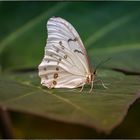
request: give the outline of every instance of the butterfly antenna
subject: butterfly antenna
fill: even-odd
[[[107,58],[106,60],[102,61],[95,67],[95,71],[103,64],[110,60],[112,58]]]

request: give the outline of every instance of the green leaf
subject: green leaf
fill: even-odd
[[[13,75],[11,80],[10,76],[1,78],[0,85],[1,85],[0,90],[1,91],[0,98],[0,104],[14,110],[21,111],[32,112],[30,113],[41,115],[53,119],[66,122],[72,122],[77,124],[81,124],[92,127],[99,131],[102,131],[108,133],[122,121],[126,114],[130,105],[140,96],[139,90],[140,90],[139,80],[138,77],[131,77],[125,76],[116,72],[106,71],[100,71],[100,75],[104,80],[106,85],[108,85],[108,89],[104,89],[101,84],[95,84],[94,90],[90,95],[88,92],[90,87],[86,87],[82,93],[78,92],[79,89],[50,89],[52,90],[40,88],[39,80],[37,75],[32,73],[27,75],[28,74]]]

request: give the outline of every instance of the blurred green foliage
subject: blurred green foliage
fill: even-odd
[[[135,64],[139,62],[139,49],[140,49],[139,45],[140,27],[139,29],[140,19],[140,8],[139,2],[1,2],[0,9],[0,14],[1,20],[0,24],[1,28],[0,37],[0,47],[1,65],[2,69],[13,69],[33,67],[37,67],[41,60],[43,56],[44,52],[44,47],[46,42],[47,34],[46,27],[46,23],[49,18],[53,16],[59,16],[67,20],[72,23],[79,33],[88,51],[94,65],[106,57],[112,57],[112,63],[106,64],[111,67],[121,67],[126,68],[132,70],[138,70],[140,69],[138,65]],[[124,62],[128,65],[123,66]],[[135,63],[132,62],[135,58]]]

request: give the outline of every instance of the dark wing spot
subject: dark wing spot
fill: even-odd
[[[59,41],[59,44],[62,45],[62,41]]]
[[[83,52],[76,49],[75,48],[74,52],[81,53],[83,55],[85,54]]]
[[[53,85],[56,85],[57,83],[54,79],[53,81]]]
[[[55,73],[54,75],[54,79],[58,78],[58,73]]]
[[[42,68],[44,69],[44,71],[48,70],[45,68],[47,67]]]
[[[64,59],[67,59],[67,55],[64,55]]]
[[[59,49],[57,48],[58,47],[53,44],[52,46],[55,48],[57,53],[59,53]]]
[[[58,65],[62,59],[60,58],[59,57],[57,64]]]
[[[56,52],[59,53],[59,49],[57,47]]]
[[[60,68],[56,67],[56,70],[59,71],[59,69]]]
[[[64,50],[65,47],[62,45],[62,41],[59,42],[59,43],[62,49]]]
[[[74,39],[70,39],[72,38],[68,39],[68,42],[72,41],[76,42],[78,40],[76,36]]]
[[[51,61],[45,58],[42,60],[48,63]]]
[[[61,46],[64,51],[64,49],[66,47],[63,46]]]

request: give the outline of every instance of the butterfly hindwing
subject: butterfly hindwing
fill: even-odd
[[[69,88],[80,87],[86,83],[86,74],[90,72],[90,70],[87,58],[87,54],[82,42],[78,34],[72,25],[65,20],[61,18],[57,17],[59,18],[50,18],[50,19],[47,24],[48,33],[48,37],[47,42],[45,49],[45,55],[40,65],[39,66],[39,75],[41,78],[41,83],[49,88],[62,88],[60,87]]]

